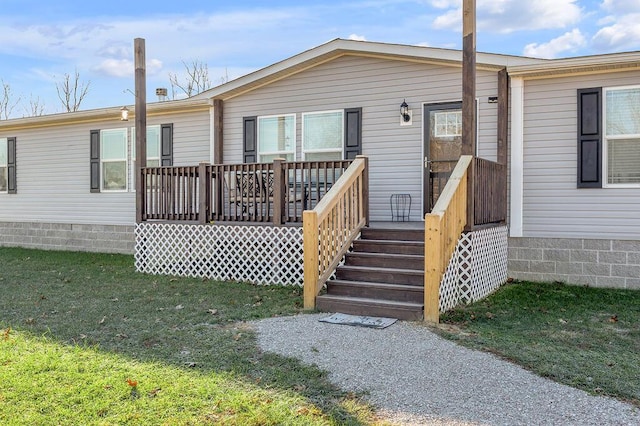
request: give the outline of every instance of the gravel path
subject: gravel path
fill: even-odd
[[[592,396],[584,392],[537,376],[517,366],[486,353],[467,349],[439,337],[426,328],[414,323],[399,322],[383,330],[323,323],[317,320],[330,314],[313,314],[269,319],[255,322],[259,345],[263,350],[297,358],[328,371],[330,380],[345,390],[368,392],[370,401],[385,418],[399,424],[422,425],[640,425],[640,410],[631,405],[609,398]]]

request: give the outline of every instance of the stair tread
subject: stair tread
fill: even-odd
[[[423,308],[423,304],[410,302],[397,301],[393,301],[381,299],[367,298],[348,296],[337,295],[324,294],[316,297],[329,301],[348,301],[354,303],[381,305],[401,307],[414,308]]]
[[[402,240],[380,239],[375,239],[361,238],[355,241],[370,243],[387,244],[402,244],[418,246],[420,245],[424,245],[424,241],[410,240]]]
[[[367,251],[355,251],[351,252],[347,252],[347,256],[376,257],[401,258],[416,259],[424,259],[424,255],[413,254],[391,253],[365,252]]]
[[[368,286],[386,288],[391,288],[400,289],[408,291],[424,291],[423,287],[418,286],[414,285],[403,284],[387,283],[380,282],[362,281],[339,279],[327,280],[327,284],[349,285],[356,286]]]
[[[357,266],[359,265],[341,265],[337,269],[345,270],[369,272],[391,272],[396,273],[419,274],[424,274],[424,271],[420,269],[395,268],[385,267]]]

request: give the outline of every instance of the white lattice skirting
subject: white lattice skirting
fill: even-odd
[[[135,227],[135,262],[136,270],[144,273],[199,277],[204,277],[219,280],[232,280],[249,282],[262,285],[272,284],[301,286],[303,282],[303,253],[302,228],[298,227],[204,225],[141,223]]]
[[[507,262],[508,236],[507,226],[484,229],[462,234],[441,283],[439,305],[440,312],[448,311],[463,303],[470,303],[484,298],[500,287],[507,279]]]

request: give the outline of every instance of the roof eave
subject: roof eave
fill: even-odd
[[[105,108],[82,111],[62,113],[32,117],[4,120],[0,121],[0,132],[37,128],[86,123],[103,122],[107,120],[119,121],[121,114],[120,110],[122,106]],[[147,116],[151,117],[173,113],[184,113],[202,110],[208,110],[210,106],[207,99],[187,99],[185,100],[151,103],[147,105]],[[126,105],[130,109],[129,120],[131,123],[135,118],[135,109],[134,105]]]

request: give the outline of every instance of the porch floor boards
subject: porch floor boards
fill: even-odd
[[[421,320],[423,316],[424,290],[424,222],[377,222],[362,230],[361,238],[354,244],[354,251],[347,254],[344,265],[337,268],[335,279],[327,281],[327,293],[317,297],[317,308],[322,311],[361,315],[391,317],[406,320]]]

